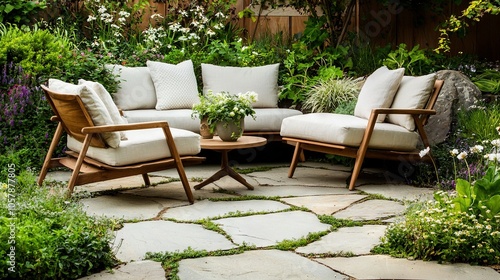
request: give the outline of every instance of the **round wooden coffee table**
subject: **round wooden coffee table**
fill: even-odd
[[[267,141],[266,138],[253,136],[241,136],[237,141],[231,142],[227,141],[223,141],[217,136],[215,136],[211,139],[200,139],[201,149],[207,149],[216,151],[221,153],[221,169],[209,178],[194,187],[196,190],[200,189],[206,185],[215,181],[227,175],[233,178],[248,188],[248,189],[252,190],[255,188],[251,185],[240,175],[229,166],[228,155],[229,151],[237,149],[241,149],[248,148],[257,147],[265,145]]]

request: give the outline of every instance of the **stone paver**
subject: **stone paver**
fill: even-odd
[[[364,256],[348,258],[333,258],[317,259],[315,260],[326,265],[337,271],[348,275],[357,279],[413,279],[440,280],[444,279],[449,280],[455,280],[500,279],[500,275],[489,267],[473,266],[466,264],[439,264],[436,262],[428,262],[394,258],[384,255],[371,255],[369,256]]]
[[[164,209],[168,207],[175,207],[185,205],[189,205],[188,201],[182,202],[182,201],[160,198],[147,197],[125,194],[118,194],[116,195],[104,195],[93,198],[83,199],[81,201],[84,206],[84,210],[90,215],[99,216],[129,220],[145,220],[155,218]]]
[[[413,201],[417,200],[422,201],[428,200],[433,198],[434,190],[429,188],[422,188],[401,184],[391,184],[375,185],[371,184],[357,187],[357,189],[365,192],[371,194],[379,194],[387,198],[396,199],[402,201],[408,200],[409,201]]]
[[[274,250],[261,250],[257,251],[247,251],[242,254],[230,256],[210,257],[195,259],[185,259],[180,261],[178,275],[181,280],[192,280],[196,279],[213,280],[253,280],[257,279],[262,280],[291,280],[316,279],[320,280],[349,279],[349,278],[313,261],[290,252]]]
[[[284,240],[298,239],[307,236],[308,233],[328,230],[330,226],[322,223],[318,220],[317,216],[311,213],[300,211],[286,212],[252,216],[215,220],[214,223],[221,225],[222,229],[230,236],[235,243],[241,245],[244,243],[261,247],[272,246]]]
[[[351,227],[341,228],[334,232],[330,233],[319,240],[315,242],[311,243],[306,246],[297,248],[295,252],[306,254],[329,254],[352,253],[356,255],[369,254],[371,249],[375,246],[380,243],[380,239],[384,234],[387,226],[381,225],[366,225],[359,227]]]
[[[340,228],[305,246],[297,248],[295,252],[272,250],[268,247],[282,241],[299,239],[311,233],[330,230],[330,225],[320,223],[317,215],[332,215],[337,218],[365,221],[378,220],[388,223],[401,219],[405,200],[425,199],[432,194],[432,190],[412,187],[395,181],[383,171],[373,168],[365,168],[360,177],[355,191],[348,191],[345,186],[345,180],[350,173],[349,167],[312,162],[300,163],[293,178],[287,178],[289,162],[269,171],[251,173],[243,176],[256,187],[252,192],[231,178],[227,177],[193,192],[196,200],[192,206],[188,203],[180,181],[168,182],[168,178],[178,178],[177,170],[173,169],[153,173],[152,179],[158,186],[143,188],[142,176],[138,176],[108,181],[79,188],[92,191],[107,190],[118,190],[112,195],[108,194],[81,200],[89,213],[123,218],[140,222],[134,223],[125,223],[123,228],[116,231],[113,246],[119,260],[127,262],[109,272],[98,273],[83,279],[165,279],[165,273],[159,262],[141,261],[147,252],[181,252],[187,249],[212,251],[233,249],[243,244],[256,245],[256,249],[233,255],[186,259],[180,260],[178,277],[182,280],[195,279],[257,279],[262,280],[301,279],[500,279],[500,274],[488,267],[454,264],[446,265],[433,262],[412,261],[380,255],[371,255],[370,250],[378,243],[385,230],[386,225],[369,225]],[[206,165],[186,166],[186,172],[192,187],[218,170],[218,165]],[[210,201],[206,198],[231,199],[242,195],[281,197],[280,201],[262,200],[226,201]],[[191,222],[208,217],[226,233],[228,237]],[[379,194],[399,201],[377,200],[368,200],[360,191],[372,194]],[[313,258],[324,254],[337,254],[352,253],[357,257]],[[63,181],[69,179],[69,172],[57,172],[48,174]],[[286,211],[291,205],[305,207],[314,212],[298,211]],[[233,165],[248,168],[265,165],[242,164],[232,161]],[[246,215],[229,218],[219,218],[230,213],[241,213]],[[169,218],[180,222],[160,220]]]
[[[333,215],[335,218],[344,219],[349,219],[357,221],[376,220],[402,214],[405,210],[405,206],[398,202],[385,200],[368,200],[361,203],[355,204],[344,210],[338,212]]]
[[[89,280],[93,279],[112,280],[153,280],[166,279],[165,275],[165,271],[161,265],[161,263],[147,260],[144,261],[132,262],[125,264],[119,266],[111,271],[105,271],[91,275],[86,277],[80,278],[80,280]]]
[[[123,228],[117,231],[113,247],[118,247],[117,258],[123,261],[142,260],[147,252],[173,252],[178,251],[182,252],[190,247],[194,250],[205,250],[210,251],[231,249],[237,247],[223,236],[213,231],[207,230],[200,225],[181,223],[176,223],[168,221],[147,221],[135,223],[125,223]]]
[[[365,198],[366,198],[366,195],[358,195],[355,194],[351,195],[335,195],[313,196],[303,196],[301,197],[285,198],[281,200],[285,202],[299,207],[305,207],[317,214],[322,215],[328,215],[332,214],[349,206],[353,203]]]
[[[206,200],[203,200],[186,207],[181,207],[168,209],[162,216],[164,218],[169,218],[181,221],[195,221],[210,218],[215,218],[230,214],[246,214],[262,212],[275,212],[285,210],[290,208],[290,206],[279,202],[267,200],[228,201],[222,201],[214,202]]]

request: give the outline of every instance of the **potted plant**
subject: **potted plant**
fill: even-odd
[[[207,125],[211,133],[216,132],[223,141],[235,141],[243,134],[244,128],[244,120],[245,116],[251,116],[255,119],[255,112],[251,104],[257,101],[257,95],[255,92],[251,92],[232,94],[225,92],[214,93],[211,91],[200,97],[200,103],[193,105],[193,115],[197,116],[201,119],[206,119]]]

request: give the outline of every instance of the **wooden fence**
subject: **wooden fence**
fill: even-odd
[[[395,46],[404,43],[411,47],[418,44],[422,48],[429,48],[433,49],[437,47],[439,34],[437,27],[451,14],[458,14],[468,4],[467,0],[459,7],[450,4],[444,11],[437,13],[413,9],[408,9],[401,6],[397,0],[393,6],[385,7],[376,0],[359,0],[359,12],[353,11],[349,28],[351,32],[358,32],[359,36],[370,41],[371,46],[384,46],[388,44]],[[500,16],[485,15],[480,22],[470,27],[465,37],[452,36],[452,54],[462,53],[467,54],[475,54],[479,57],[490,60],[500,60]],[[272,10],[264,9],[257,6],[252,9],[261,15],[257,23],[248,18],[240,19],[238,24],[247,30],[248,38],[263,36],[279,32],[291,37],[303,31],[307,17],[290,8]],[[240,11],[251,4],[252,0],[237,0],[236,11]],[[164,10],[166,4],[156,3],[151,0],[151,4],[157,6],[160,13]]]

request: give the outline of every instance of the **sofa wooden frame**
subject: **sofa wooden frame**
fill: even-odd
[[[61,167],[65,166],[73,171],[68,183],[68,196],[71,196],[75,186],[96,182],[137,175],[142,175],[145,185],[149,187],[150,181],[147,173],[173,168],[176,168],[186,194],[190,203],[195,202],[183,165],[199,164],[206,158],[195,156],[180,156],[176,148],[168,123],[163,121],[116,125],[95,126],[79,95],[57,93],[42,85],[42,87],[55,115],[50,120],[59,122],[53,137],[38,179],[38,185],[42,184],[50,168]],[[89,146],[103,148],[107,147],[100,134],[104,132],[111,132],[144,129],[161,128],[164,133],[171,157],[148,162],[144,162],[123,166],[112,166],[86,156]],[[67,157],[52,158],[62,136],[63,132],[83,143],[80,152],[66,151]]]
[[[430,152],[421,158],[419,154],[420,150],[404,151],[392,150],[370,149],[368,145],[369,143],[379,114],[408,114],[412,116],[418,133],[424,146],[428,147],[430,146],[424,126],[427,122],[429,117],[436,114],[434,107],[444,82],[443,80],[436,80],[431,94],[424,109],[404,109],[378,108],[372,110],[361,142],[359,147],[348,146],[340,144],[333,144],[310,140],[290,137],[281,138],[287,143],[295,146],[295,148],[288,174],[289,178],[293,177],[294,172],[300,159],[303,159],[303,151],[306,150],[347,157],[354,158],[355,162],[350,178],[347,178],[349,190],[354,190],[356,181],[361,169],[365,158],[383,159],[392,160],[408,160],[413,161],[417,160],[428,161],[432,161],[432,156]]]

